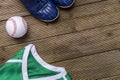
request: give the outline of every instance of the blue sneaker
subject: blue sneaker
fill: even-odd
[[[59,14],[59,11],[55,4],[50,0],[21,0],[21,1],[30,13],[37,18],[43,21],[48,22],[54,21],[54,20],[58,18]]]
[[[68,8],[72,6],[75,1],[76,0],[53,0],[54,3],[62,8]]]

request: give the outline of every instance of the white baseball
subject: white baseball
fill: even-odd
[[[19,38],[24,36],[27,32],[27,27],[28,29],[26,21],[22,18],[24,17],[16,16],[12,16],[14,17],[9,18],[6,23],[6,30],[11,37],[15,38]]]

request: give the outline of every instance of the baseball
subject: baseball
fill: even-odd
[[[25,20],[24,21],[23,17],[18,16],[14,16],[10,18],[9,18],[6,23],[6,30],[9,35],[14,38],[19,38],[24,36],[27,32],[27,24]]]

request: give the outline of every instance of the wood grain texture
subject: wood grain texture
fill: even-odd
[[[39,54],[45,61],[54,65],[59,66],[65,67],[68,72],[69,72],[73,79],[74,80],[120,80],[119,73],[120,75],[120,21],[120,5],[119,0],[76,0],[75,4],[69,9],[63,9],[59,8],[60,10],[60,15],[59,19],[54,22],[50,23],[45,23],[39,20],[38,20],[32,16],[30,14],[21,3],[20,0],[0,0],[0,54],[0,65],[2,65],[23,47],[30,43],[35,44]],[[24,16],[24,17],[28,24],[29,29],[28,32],[23,38],[19,39],[14,39],[8,36],[5,29],[5,23],[8,18],[15,15]]]
[[[55,23],[52,23],[54,24],[48,26],[47,23],[41,22],[38,20],[30,16],[26,17],[25,18],[28,24],[28,32],[23,38],[17,39],[12,38],[9,36],[8,35],[5,28],[6,21],[1,21],[0,24],[0,29],[1,27],[0,34],[0,46],[5,46],[14,44],[23,43],[28,42],[26,41],[31,41],[39,39],[41,39],[57,35],[64,34],[65,34],[76,31],[75,28],[75,27],[74,23],[69,22],[71,21],[66,21],[66,24],[62,24],[60,23],[59,25]]]
[[[8,18],[12,16],[17,16],[15,15],[19,16],[17,15],[21,16],[24,16],[29,15],[29,14],[22,4],[21,4],[20,0],[0,0],[0,20],[8,19]]]
[[[88,56],[81,58],[74,59],[70,60],[63,61],[55,63],[53,64],[56,66],[62,66],[66,68],[71,75],[73,79],[74,80],[97,80],[97,79],[99,80],[100,78],[109,77],[114,75],[118,75],[120,72],[120,51],[118,50],[114,50],[116,51],[112,51],[99,54]],[[115,80],[113,79],[108,79],[111,80]]]
[[[0,20],[3,20],[8,18],[12,16],[17,16],[15,15],[23,16],[30,15],[30,13],[24,8],[24,4],[23,6],[20,0],[0,0]],[[102,0],[89,0],[91,1],[85,0],[83,0],[79,1],[81,0],[76,0],[76,1],[75,5],[78,6],[76,5],[81,5],[87,3],[98,2]]]
[[[1,46],[0,49],[0,56],[2,56],[9,55],[9,56],[3,57],[6,61],[9,57],[10,58],[10,55],[8,54],[14,55],[15,52],[20,49],[20,46],[25,46],[27,44],[32,43],[36,45],[38,49],[39,53],[40,51],[41,56],[44,56],[44,60],[45,59],[49,62],[54,62],[69,59],[78,57],[83,56],[91,55],[92,54],[96,54],[102,52],[108,51],[110,50],[119,49],[120,47],[120,24],[116,24],[114,25],[107,26],[105,27],[101,27],[93,29],[80,32],[73,33],[59,36],[51,37],[52,38],[47,38],[39,40],[29,41],[31,42],[26,42],[21,44],[17,44],[13,46]],[[19,40],[17,40],[20,42],[23,42]],[[1,62],[0,64],[2,64]],[[5,54],[2,54],[3,53]]]
[[[75,5],[73,6],[79,6],[91,4],[100,2],[105,1],[107,0],[75,0]]]
[[[98,27],[100,27],[108,25],[115,24],[120,22],[120,14],[119,10],[109,13],[106,13],[98,15],[92,17],[78,18],[77,18],[70,20],[61,21],[59,20],[53,23],[49,23],[47,24],[36,19],[30,16],[25,17],[25,20],[26,18],[28,24],[29,30],[28,34],[23,38],[18,40],[10,38],[7,34],[5,30],[5,22],[7,21],[1,21],[0,24],[1,31],[0,32],[0,36],[1,42],[0,40],[1,45],[0,46],[3,46],[13,44],[24,42],[30,41],[38,39],[41,39],[53,36],[55,36],[63,34],[67,34],[69,33],[78,31],[83,30],[90,29]]]
[[[89,4],[91,4],[90,5],[87,5],[74,7],[67,10],[68,9],[62,10],[61,8],[60,12],[61,16],[60,14],[60,21],[62,18],[62,20],[66,19],[79,17],[82,16],[82,17],[84,16],[88,16],[95,15],[99,13],[107,12],[111,12],[111,11],[113,12],[115,10],[119,10],[120,6],[119,8],[119,0],[88,0],[90,1],[86,0],[76,0],[75,6],[76,5]],[[1,0],[0,7],[1,5],[0,9],[1,13],[0,14],[0,20],[3,20],[15,15],[23,16],[30,15],[19,0],[12,0],[6,1],[8,0],[4,1],[6,0],[2,1]],[[93,4],[92,4],[89,3],[95,3]],[[77,13],[72,13],[75,12]]]
[[[119,74],[111,77],[100,79],[98,80],[119,80],[120,79],[120,75]]]
[[[61,13],[59,20],[64,20],[68,19],[71,20],[69,19],[80,18],[91,17],[97,15],[103,14],[106,13],[110,13],[115,11],[119,11],[120,7],[119,4],[119,0],[104,0],[102,1],[97,3],[91,4],[86,5],[82,6],[73,7],[67,10],[68,9],[61,9],[60,11],[60,15]]]
[[[115,51],[104,52],[106,53],[101,53],[93,55],[86,56],[84,57],[80,57],[73,59],[64,60],[64,61],[53,62],[52,65],[59,66],[67,68],[66,69],[70,74],[73,79],[74,80],[78,80],[76,79],[83,80],[94,80],[103,78],[112,76],[117,75],[120,73],[120,51],[118,50],[113,50]],[[14,52],[19,48],[23,46],[21,44],[19,45],[10,47],[10,46],[8,47],[6,52],[9,53],[9,55],[9,56],[8,55],[8,54],[3,53],[5,55],[2,57],[7,57],[7,56],[9,57],[11,56],[14,54],[10,54],[12,48],[12,51]],[[39,52],[40,54],[40,56],[47,62],[50,63],[52,63],[48,61],[54,59],[53,56],[57,58],[57,54],[46,54],[47,56],[41,56],[42,55],[43,55],[43,54]],[[4,58],[1,57],[0,63],[3,63],[2,60],[4,61]],[[39,51],[39,47],[37,47],[38,51]],[[37,46],[40,45],[42,44],[37,44]],[[3,48],[4,51],[6,48]],[[17,48],[15,48],[16,46]],[[75,53],[74,55],[76,55]],[[13,48],[14,47],[14,50]]]

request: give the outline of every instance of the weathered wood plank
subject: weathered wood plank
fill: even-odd
[[[27,35],[31,35],[30,36],[30,38],[29,37],[26,38],[29,40],[24,39],[23,42],[26,41],[30,41],[31,39],[30,39],[31,37],[32,39],[32,40],[39,39],[43,38],[57,35],[71,32],[75,31],[75,26],[77,29],[78,30],[82,30],[95,27],[100,26],[102,26],[110,24],[117,22],[119,22],[120,21],[119,18],[119,13],[117,12],[109,14],[98,15],[100,16],[94,16],[95,18],[90,17],[77,19],[65,21],[66,22],[60,21],[60,20],[54,23],[50,23],[48,26],[50,27],[45,27],[46,25],[44,26],[44,23],[43,23],[31,17],[31,19],[29,17],[25,19],[29,19],[31,20],[28,20],[28,22],[31,28],[32,29],[34,29],[28,32],[31,32]],[[13,39],[11,40],[8,36],[7,38],[6,33],[4,29],[5,23],[6,22],[2,22],[0,23],[1,25],[2,30],[1,32],[2,36],[1,34],[1,45],[2,43],[6,43],[6,45],[8,45],[14,43],[14,41],[12,41]],[[37,37],[36,37],[38,34],[38,32],[43,36]],[[37,27],[35,26],[39,26],[39,25],[43,26],[43,28],[39,27]],[[7,44],[8,40],[11,43]],[[114,16],[111,20],[110,16],[111,17]],[[104,25],[100,25],[102,24],[104,23]],[[36,25],[33,26],[33,23],[34,24]],[[33,28],[31,26],[32,26],[35,28]],[[41,31],[42,31],[43,32],[39,32]],[[31,22],[32,24],[30,24]],[[40,24],[42,23],[42,25]],[[38,30],[40,30],[40,31],[38,31]],[[4,37],[3,35],[4,33]],[[33,35],[37,35],[35,36]],[[104,17],[106,18],[103,18]]]
[[[59,24],[65,24],[63,25],[69,24],[65,22],[69,22],[70,24],[70,22],[74,23],[74,25],[78,31],[82,30],[89,29],[102,26],[108,25],[116,23],[119,23],[120,22],[120,18],[119,15],[120,17],[119,1],[117,0],[108,0],[106,1],[90,5],[76,7],[70,10],[69,15],[66,10],[64,14],[64,11],[60,13],[62,14],[59,20],[57,21],[59,22],[54,22],[58,25],[55,26],[59,26]],[[61,17],[65,18],[69,18],[69,21],[61,19],[63,18]],[[54,23],[49,23],[49,24],[51,27]]]
[[[62,14],[60,18],[63,19],[69,18],[68,19],[72,17],[73,18],[83,16],[90,16],[94,14],[94,15],[99,13],[108,12],[108,11],[111,12],[111,11],[114,12],[114,10],[118,10],[119,8],[119,1],[117,0],[109,0],[105,1],[103,0],[102,2],[94,4],[84,6],[76,7],[71,8],[73,9],[67,10],[62,10],[60,14]],[[12,0],[9,2],[10,1],[3,2],[5,1],[2,1],[1,6],[3,5],[4,6],[0,8],[1,9],[1,13],[0,14],[1,14],[0,19],[6,19],[12,16],[17,15],[24,16],[30,13],[27,12],[26,14],[26,9],[24,7],[21,3],[22,2],[15,0],[17,1],[13,0],[12,2]],[[76,1],[76,5],[77,3],[79,4],[81,0]],[[95,0],[91,1],[91,2],[95,2],[93,1]],[[98,2],[101,0],[97,0]],[[8,5],[8,6],[6,5],[7,3]],[[11,9],[8,8],[12,8],[13,9]],[[8,7],[11,6],[13,7]],[[9,10],[8,10],[6,9],[10,9]],[[75,12],[77,13],[72,13]],[[88,3],[90,3],[89,1]],[[84,4],[84,1],[83,2]]]
[[[95,3],[104,1],[106,0],[75,0],[75,5],[73,6],[78,6],[81,5],[79,6],[84,5]]]
[[[85,80],[83,79],[92,80],[99,79],[112,76],[117,75],[120,73],[120,60],[120,52],[116,49],[120,49],[120,24],[118,24],[120,21],[119,0],[88,0],[77,0],[73,8],[71,8],[71,10],[64,11],[66,10],[61,11],[61,15],[60,19],[56,22],[47,24],[40,21],[30,16],[25,17],[28,23],[29,27],[29,31],[27,35],[23,38],[19,39],[14,39],[7,36],[5,29],[5,21],[1,21],[0,24],[1,29],[0,34],[0,65],[1,65],[12,56],[21,48],[27,44],[31,43],[35,44],[37,48],[39,53],[43,59],[49,63],[52,63],[55,65],[66,67],[66,68],[73,78],[73,80]],[[19,15],[24,16],[29,14],[26,10],[22,5],[18,5],[20,1],[14,0],[14,1],[10,3],[4,3],[8,1],[8,0],[4,0],[0,5],[0,14],[3,16],[0,16],[1,20],[7,19],[9,17],[15,15]],[[100,54],[98,53],[108,51],[110,50],[116,50],[109,52]],[[120,79],[119,77],[113,78],[113,77],[106,80],[113,79]],[[88,57],[78,58],[79,57],[84,56],[88,55],[86,56]],[[84,30],[80,32],[76,32],[77,28],[77,31]],[[61,62],[53,63],[56,62],[57,61],[63,61]],[[62,34],[66,34],[67,35],[61,35]],[[90,3],[94,3],[95,4],[90,4]],[[96,29],[91,29],[91,28],[95,28]],[[96,54],[97,55],[92,55],[92,54]],[[15,7],[13,6],[17,6],[17,8]],[[85,5],[88,4],[90,5]],[[115,25],[110,25],[113,24]],[[80,68],[75,68],[78,67]]]
[[[118,11],[113,13],[108,13],[95,16],[94,17],[82,18],[70,20],[65,20],[64,22],[62,21],[58,21],[54,23],[49,23],[47,26],[47,24],[40,21],[30,16],[29,16],[25,18],[27,21],[29,27],[29,31],[26,37],[23,38],[18,40],[19,39],[15,40],[13,39],[8,36],[5,30],[5,21],[0,22],[0,29],[1,27],[0,36],[0,42],[1,46],[3,46],[13,44],[24,42],[30,41],[33,40],[40,39],[53,36],[57,35],[64,34],[72,32],[75,32],[77,29],[78,31],[88,29],[99,27],[101,27],[107,25],[113,24],[115,23],[119,23],[120,21],[120,12]],[[75,28],[76,26],[76,29]]]
[[[20,16],[31,15],[29,13],[24,7],[20,1],[21,0],[0,0],[0,20],[3,20],[8,18],[12,16],[18,15]],[[79,1],[81,0],[76,0],[75,6],[76,5],[81,5],[82,4],[95,2],[102,1],[100,0],[85,0]]]
[[[100,79],[98,80],[120,80],[120,75],[118,73],[118,75],[106,78]]]
[[[120,14],[120,11],[119,10],[115,11],[111,13],[112,12],[108,13],[99,14],[92,16],[87,17],[89,16],[82,16],[79,18],[72,19],[66,20],[64,20],[64,22],[59,20],[58,22],[55,22],[56,26],[60,26],[60,24],[67,25],[69,23],[74,23],[74,27],[75,26],[77,31],[83,30],[90,29],[103,26],[110,25],[115,23],[119,23],[120,21],[120,16],[119,18]],[[48,27],[49,26],[54,26],[54,23],[49,23]]]
[[[49,38],[38,40],[27,42],[18,45],[10,46],[1,46],[0,49],[0,56],[6,60],[12,56],[9,55],[12,55],[24,45],[27,44],[32,43],[36,45],[42,57],[43,56],[48,62],[52,62],[64,60],[72,58],[74,58],[82,56],[94,54],[102,52],[116,49],[120,48],[120,24],[116,24],[114,25],[107,26],[105,27],[101,27],[94,29],[84,31],[75,33],[68,34],[60,36],[57,36]],[[18,40],[12,42],[25,42],[24,41]],[[0,64],[2,64],[3,60]],[[10,56],[5,56],[8,55]],[[8,42],[10,42],[9,40]],[[5,44],[4,42],[3,44]]]
[[[84,17],[86,18],[82,17],[84,18],[73,19],[75,20],[73,21],[76,25],[75,28],[76,26],[76,30],[80,31],[81,30],[89,29],[103,26],[107,25],[116,24],[114,23],[119,23],[120,21],[120,16],[119,18],[120,14],[120,11],[116,11],[112,13],[110,13],[102,14],[90,17]]]
[[[0,20],[3,20],[9,18],[9,17],[18,15],[21,16],[29,15],[29,14],[21,3],[20,0],[0,0]]]
[[[70,74],[72,76],[73,80],[99,80],[101,78],[107,77],[115,75],[120,74],[120,52],[116,50],[117,51],[112,51],[99,54],[88,56],[80,58],[68,60],[55,63],[53,64],[56,66],[62,66],[66,68]],[[107,79],[110,80],[118,80],[116,79]]]
[[[60,14],[60,19],[58,20],[70,19],[68,20],[75,18],[79,18],[83,17],[81,18],[85,17],[83,18],[88,17],[93,17],[93,16],[102,14],[107,13],[111,13],[115,11],[119,11],[120,7],[119,4],[119,0],[107,0],[97,3],[87,5],[83,6],[73,7],[67,10],[65,9],[66,10],[61,10],[60,12],[61,16]]]
[[[60,22],[59,27],[57,24],[57,27],[55,22],[52,26],[49,26],[45,23],[44,22],[40,22],[40,21],[30,16],[25,18],[27,21],[29,30],[28,28],[28,34],[24,37],[20,39],[14,39],[9,36],[8,35],[6,31],[5,26],[6,21],[4,21],[0,22],[0,29],[1,27],[0,34],[0,46],[4,46],[13,44],[25,42],[33,40],[40,39],[52,36],[63,34],[72,32],[76,31],[75,28],[75,27],[74,23],[69,23],[69,21],[66,21],[67,24],[61,24]]]

